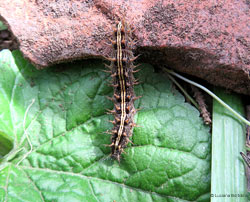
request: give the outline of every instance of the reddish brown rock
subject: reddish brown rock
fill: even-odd
[[[213,84],[231,89],[237,92],[250,95],[250,82],[249,78],[250,66],[250,60],[249,56],[250,46],[249,4],[246,0],[209,1],[187,1],[183,0],[177,1],[171,0],[165,1],[153,0],[149,1],[145,0],[139,1],[97,0],[93,1],[65,0],[56,1],[42,0],[6,0],[0,3],[1,18],[7,23],[9,28],[17,39],[24,56],[30,60],[37,68],[43,68],[53,64],[83,58],[101,58],[107,54],[106,44],[116,20],[123,17],[135,28],[134,37],[137,41],[135,51],[142,54],[141,59],[157,65],[163,64],[176,70],[202,78]]]

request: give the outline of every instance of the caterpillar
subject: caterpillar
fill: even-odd
[[[138,66],[133,65],[133,61],[139,56],[134,57],[132,50],[133,42],[131,39],[131,29],[123,20],[117,23],[116,27],[113,32],[114,40],[111,39],[112,53],[110,58],[106,58],[112,63],[110,65],[106,65],[109,69],[112,79],[112,83],[111,85],[114,89],[113,97],[109,98],[114,104],[114,109],[108,112],[114,115],[114,120],[110,121],[114,126],[112,130],[110,131],[111,135],[111,144],[109,145],[111,148],[111,157],[119,161],[121,154],[124,150],[128,143],[131,142],[129,138],[132,136],[133,127],[137,126],[136,125],[133,120],[136,112],[137,111],[134,106],[134,101],[141,96],[136,97],[134,91],[134,85],[140,83],[134,78],[133,73],[140,71],[134,69]]]

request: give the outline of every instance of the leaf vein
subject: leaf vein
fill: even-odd
[[[47,169],[37,168],[26,166],[19,166],[25,169],[33,170],[44,171],[50,173],[62,174],[67,175],[83,178],[88,180],[91,179],[96,179],[104,182],[108,182],[115,185],[120,186],[124,188],[136,190],[150,195],[152,194],[155,195],[162,197],[166,197],[178,199],[182,200],[183,202],[188,201],[180,198],[179,197],[171,196],[166,195],[150,191],[144,190],[139,188],[131,187],[131,186],[108,180],[95,177],[90,176],[82,175],[75,173],[71,173],[63,171],[58,171]]]

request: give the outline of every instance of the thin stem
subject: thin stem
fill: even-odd
[[[36,99],[32,99],[32,100],[31,104],[30,104],[25,112],[23,124],[23,127],[24,133],[28,141],[30,148],[30,149],[22,158],[16,165],[18,165],[32,152],[33,148],[33,147],[30,140],[28,135],[27,132],[26,127],[25,129],[26,121],[26,120],[28,112],[33,104],[34,104],[35,100]]]
[[[171,74],[187,82],[188,83],[189,83],[205,91],[206,92],[216,100],[223,106],[236,116],[237,118],[246,124],[250,126],[250,122],[243,117],[239,114],[233,109],[218,97],[212,92],[203,86],[186,78],[182,76],[177,73],[176,73],[171,70],[164,68],[163,69],[163,70],[170,74]]]
[[[199,106],[198,105],[195,101],[182,87],[170,74],[167,74],[167,75],[175,84],[183,93],[187,98],[188,99],[189,99],[192,104],[199,110]]]

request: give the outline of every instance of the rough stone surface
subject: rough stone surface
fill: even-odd
[[[107,54],[107,44],[112,31],[112,27],[119,18],[124,18],[131,26],[135,28],[134,37],[137,42],[134,52],[142,54],[141,60],[150,62],[156,65],[165,65],[175,70],[202,78],[215,85],[222,86],[237,92],[250,95],[250,82],[249,78],[250,66],[250,39],[249,11],[250,3],[246,0],[209,1],[165,0],[161,1],[157,0],[143,0],[139,1],[133,0],[128,1],[124,0],[95,0],[91,1],[83,0],[61,0],[57,1],[43,0],[6,0],[0,3],[0,17],[8,26],[16,38],[25,57],[29,59],[37,68],[43,68],[57,63],[92,57],[101,58]]]

